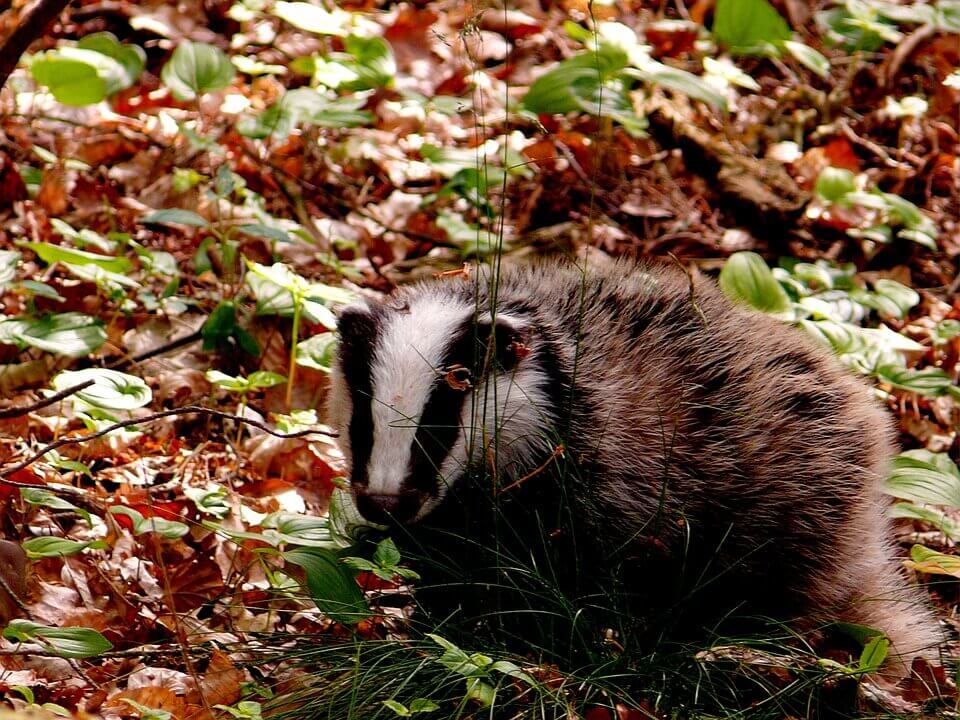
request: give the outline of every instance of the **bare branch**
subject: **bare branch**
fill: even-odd
[[[9,480],[9,476],[28,467],[48,453],[65,446],[80,444],[94,440],[120,429],[152,422],[166,417],[198,413],[231,420],[255,427],[270,435],[280,438],[296,438],[316,434],[336,437],[336,433],[317,430],[306,430],[293,433],[280,433],[264,423],[237,415],[200,406],[185,406],[155,413],[142,417],[117,422],[96,432],[74,437],[65,437],[47,445],[24,460],[0,472],[0,483],[16,487],[37,489],[37,485]],[[73,488],[48,486],[44,489],[71,495],[87,496],[84,491]]]
[[[94,384],[95,380],[88,380],[77,385],[60,391],[34,403],[2,409],[0,409],[0,419],[4,419],[18,417],[59,402],[69,396],[79,392],[88,387]]]
[[[61,12],[69,4],[69,0],[38,0],[31,8],[23,13],[21,20],[9,36],[5,38],[0,46],[0,88],[2,88],[8,78],[31,43],[42,34],[47,27]]]

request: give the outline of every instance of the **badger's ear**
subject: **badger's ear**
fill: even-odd
[[[521,360],[531,352],[528,344],[529,332],[529,324],[525,321],[509,314],[499,313],[496,317],[482,316],[477,320],[477,340],[482,345],[485,357],[491,357],[486,354],[486,350],[490,352],[501,370],[508,371],[513,370]]]

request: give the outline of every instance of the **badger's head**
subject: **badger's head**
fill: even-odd
[[[359,512],[370,521],[410,523],[420,520],[442,502],[449,488],[471,468],[492,464],[502,484],[541,454],[549,422],[546,398],[548,379],[538,367],[538,338],[529,317],[508,312],[493,314],[464,299],[427,288],[401,296],[390,303],[361,302],[345,308],[339,318],[340,345],[333,370],[329,407],[330,422],[339,432],[339,443],[350,466],[351,484]]]

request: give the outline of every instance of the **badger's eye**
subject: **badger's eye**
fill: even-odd
[[[472,387],[471,380],[471,373],[469,368],[459,364],[445,368],[444,375],[445,382],[453,389],[459,391],[465,391]]]

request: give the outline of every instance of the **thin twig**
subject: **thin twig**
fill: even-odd
[[[117,422],[99,431],[79,436],[62,438],[44,447],[26,459],[0,472],[0,483],[17,487],[37,489],[37,485],[9,480],[9,476],[24,469],[50,452],[65,446],[79,444],[94,440],[120,429],[152,422],[166,417],[197,413],[232,420],[253,426],[273,436],[285,439],[302,437],[313,434],[325,435],[335,437],[336,433],[319,430],[306,430],[293,433],[281,433],[258,421],[233,414],[200,406],[185,406],[151,414],[140,418],[135,418]],[[84,491],[64,486],[46,486],[51,491],[87,496]]]
[[[121,359],[109,366],[110,369],[115,369],[119,370],[129,366],[179,348],[193,343],[202,339],[202,328],[196,331],[180,337],[176,338],[169,342],[134,356],[126,357]]]
[[[565,447],[560,443],[542,464],[532,471],[505,487],[500,489],[496,494],[501,494],[521,485],[530,479],[543,472],[548,466],[552,462],[563,455],[565,451]]]
[[[0,410],[0,419],[5,419],[22,416],[28,414],[37,410],[57,403],[69,396],[79,392],[88,387],[94,384],[95,381],[91,379],[72,387],[60,391],[43,399],[30,404],[17,406]]]

